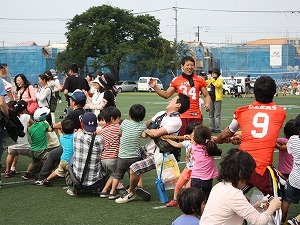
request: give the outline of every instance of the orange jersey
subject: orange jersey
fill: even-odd
[[[284,121],[286,117],[286,113],[281,107],[277,106],[274,102],[267,104],[260,103],[255,101],[251,105],[238,108],[234,113],[234,117],[237,121],[242,130],[242,139],[240,147],[241,150],[244,150],[250,154],[254,159],[256,163],[256,169],[255,169],[258,174],[263,175],[265,170],[267,166],[272,164],[273,160],[273,156],[274,150],[279,133]]]
[[[184,118],[201,118],[201,112],[199,106],[199,95],[201,91],[201,88],[204,87],[206,88],[206,83],[204,79],[196,74],[193,75],[194,87],[191,87],[188,80],[181,75],[177,77],[176,77],[171,81],[170,86],[174,87],[178,93],[182,93],[188,96],[189,96],[190,102],[190,109],[184,113],[179,117]]]

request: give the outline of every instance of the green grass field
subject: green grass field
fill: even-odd
[[[155,186],[155,171],[148,172],[144,176],[144,188],[152,194],[152,200],[148,203],[137,197],[134,201],[127,204],[117,204],[113,201],[106,199],[102,199],[97,195],[90,193],[83,193],[76,197],[69,196],[63,188],[65,186],[64,179],[59,179],[53,182],[53,187],[34,186],[31,182],[24,182],[21,177],[22,173],[12,178],[7,179],[3,177],[4,168],[1,169],[3,186],[0,190],[1,200],[0,210],[1,214],[0,219],[0,224],[107,224],[129,224],[136,225],[141,224],[145,225],[156,224],[169,224],[182,213],[178,208],[170,208],[154,209],[152,208],[161,205]],[[165,109],[168,101],[159,97],[156,93],[120,93],[117,97],[117,105],[122,113],[122,119],[128,118],[128,111],[131,105],[138,103],[143,104],[147,110],[146,121],[150,118],[157,112]],[[226,96],[223,101],[222,110],[222,128],[226,127],[231,121],[234,110],[240,106],[248,104],[253,101],[253,98],[244,99],[240,98],[230,98]],[[275,102],[282,107],[287,107],[287,120],[296,117],[300,111],[300,96],[282,96],[274,98]],[[18,171],[25,171],[30,160],[28,157],[20,156],[17,168]],[[291,205],[289,215],[294,215],[299,213],[300,209],[299,205]],[[59,117],[67,103],[64,102],[59,104],[56,114],[57,122]],[[221,147],[225,156],[227,150],[232,147],[237,147],[230,144],[224,144],[219,146]],[[208,113],[204,112],[204,125],[208,125]],[[274,160],[274,165],[277,165],[278,152],[275,152]],[[172,199],[173,194],[173,190],[167,190],[169,198]],[[2,156],[2,164],[5,165],[6,153]],[[128,175],[124,180],[124,184],[128,184]],[[185,164],[180,162],[180,168],[183,169]],[[218,164],[220,159],[216,158]],[[147,141],[143,140],[142,144]]]

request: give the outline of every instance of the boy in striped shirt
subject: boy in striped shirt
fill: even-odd
[[[140,143],[141,133],[146,129],[146,125],[140,122],[144,119],[146,112],[145,107],[139,104],[135,104],[130,108],[129,113],[130,120],[126,119],[123,121],[120,127],[120,131],[119,135],[121,136],[120,141],[120,147],[118,156],[117,163],[113,176],[112,182],[112,186],[111,190],[109,194],[107,193],[108,199],[113,200],[119,197],[116,193],[116,189],[119,183],[120,179],[122,179],[126,171],[128,171],[131,164],[140,160],[141,160]],[[102,192],[107,192],[108,189],[103,189]]]
[[[120,141],[119,130],[120,132],[120,122],[121,112],[116,107],[110,106],[101,111],[102,114],[106,123],[106,124],[100,133],[104,141],[104,148],[101,155],[101,161],[102,167],[106,173],[109,178],[105,186],[100,194],[100,197],[108,197],[108,195],[106,190],[111,187],[112,181],[112,175],[115,169],[117,161],[119,151]]]

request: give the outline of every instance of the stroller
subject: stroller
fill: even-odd
[[[238,97],[242,98],[243,88],[241,85],[235,85],[233,95],[235,96],[233,97]]]

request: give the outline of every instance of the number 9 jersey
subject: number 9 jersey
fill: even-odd
[[[188,96],[190,100],[190,108],[184,113],[180,115],[180,118],[201,118],[201,113],[199,105],[199,96],[201,92],[201,88],[204,87],[206,88],[206,83],[204,79],[196,74],[194,74],[192,78],[193,78],[194,83],[194,87],[191,87],[189,81],[181,75],[177,77],[176,77],[171,81],[170,86],[174,87],[178,93],[180,93],[184,94]]]
[[[273,102],[265,104],[255,101],[251,105],[238,108],[236,110],[234,113],[234,119],[236,119],[242,131],[242,140],[239,149],[244,150],[250,154],[254,159],[256,163],[256,169],[255,169],[258,174],[263,175],[267,166],[271,165],[273,161],[273,155],[277,139],[281,128],[286,117],[286,112],[280,107]]]

